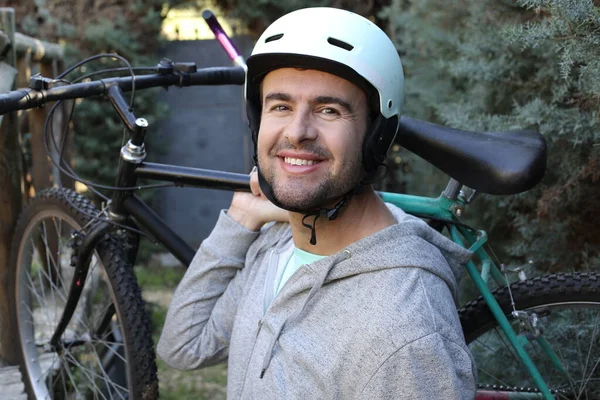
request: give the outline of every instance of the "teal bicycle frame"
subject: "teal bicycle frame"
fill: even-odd
[[[524,347],[531,340],[525,335],[516,333],[491,292],[487,284],[490,274],[498,285],[505,286],[510,284],[508,280],[488,254],[483,247],[487,240],[487,234],[480,230],[476,231],[461,223],[458,218],[462,215],[469,202],[464,197],[460,192],[461,184],[451,178],[446,190],[437,198],[432,198],[384,192],[379,193],[382,199],[397,206],[407,213],[425,218],[431,218],[445,223],[451,238],[454,242],[473,252],[476,258],[480,260],[480,271],[472,260],[466,266],[467,271],[481,294],[518,357],[528,371],[541,393],[518,393],[519,398],[540,398],[540,394],[546,399],[554,399],[546,383],[540,374]],[[558,370],[566,373],[559,359],[543,336],[534,338]]]

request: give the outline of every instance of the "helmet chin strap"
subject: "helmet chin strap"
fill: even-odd
[[[307,228],[311,230],[311,235],[309,243],[312,245],[316,245],[317,242],[316,237],[316,230],[315,228],[317,219],[322,216],[326,216],[329,221],[336,219],[341,208],[346,205],[352,196],[352,195],[358,190],[354,189],[343,196],[336,204],[333,208],[323,208],[305,213],[302,219],[302,225]],[[311,216],[315,216],[312,222],[312,225],[305,222],[305,220]]]
[[[267,183],[259,168],[257,168],[259,185],[264,194],[272,203],[281,208],[294,212],[303,213],[302,224],[305,227],[311,230],[310,244],[315,246],[317,242],[315,225],[316,227],[317,218],[326,216],[329,221],[336,219],[341,209],[348,203],[352,196],[361,192],[363,188],[362,182],[358,184],[355,188],[344,194],[338,202],[331,208],[321,208],[309,211],[290,208],[284,206],[278,201],[274,195],[271,185]],[[305,220],[310,217],[314,217],[312,223],[306,223]]]

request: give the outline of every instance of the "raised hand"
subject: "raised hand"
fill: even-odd
[[[268,222],[275,221],[288,222],[288,211],[282,209],[276,206],[266,198],[260,189],[258,181],[258,174],[255,168],[250,175],[250,183],[251,193],[243,192],[235,192],[227,214],[234,220],[251,231],[258,231],[262,225]]]

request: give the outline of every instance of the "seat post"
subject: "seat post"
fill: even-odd
[[[448,199],[453,200],[457,199],[459,193],[462,186],[462,184],[453,178],[451,178],[442,194],[442,195]]]

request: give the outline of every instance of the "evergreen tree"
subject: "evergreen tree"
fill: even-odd
[[[600,263],[600,122],[598,118],[600,91],[600,8],[591,0],[395,0],[381,15],[389,20],[389,30],[401,51],[405,67],[407,92],[405,114],[462,129],[480,131],[497,131],[513,129],[535,129],[544,135],[548,144],[547,172],[543,182],[529,192],[509,197],[483,196],[473,214],[477,214],[477,225],[488,227],[495,244],[502,238],[501,251],[509,263],[523,264],[531,260],[535,266],[545,271],[598,268]],[[444,178],[431,178],[431,168],[421,170],[421,163],[410,163],[416,179],[409,180],[408,191],[430,194],[431,190],[417,187],[410,182],[440,181]]]
[[[248,29],[256,35],[260,35],[269,24],[278,18],[285,14],[298,9],[309,7],[334,7],[352,11],[369,18],[380,25],[383,21],[378,18],[378,12],[385,6],[389,5],[389,0],[278,0],[217,0],[217,4],[234,17],[244,22]]]

